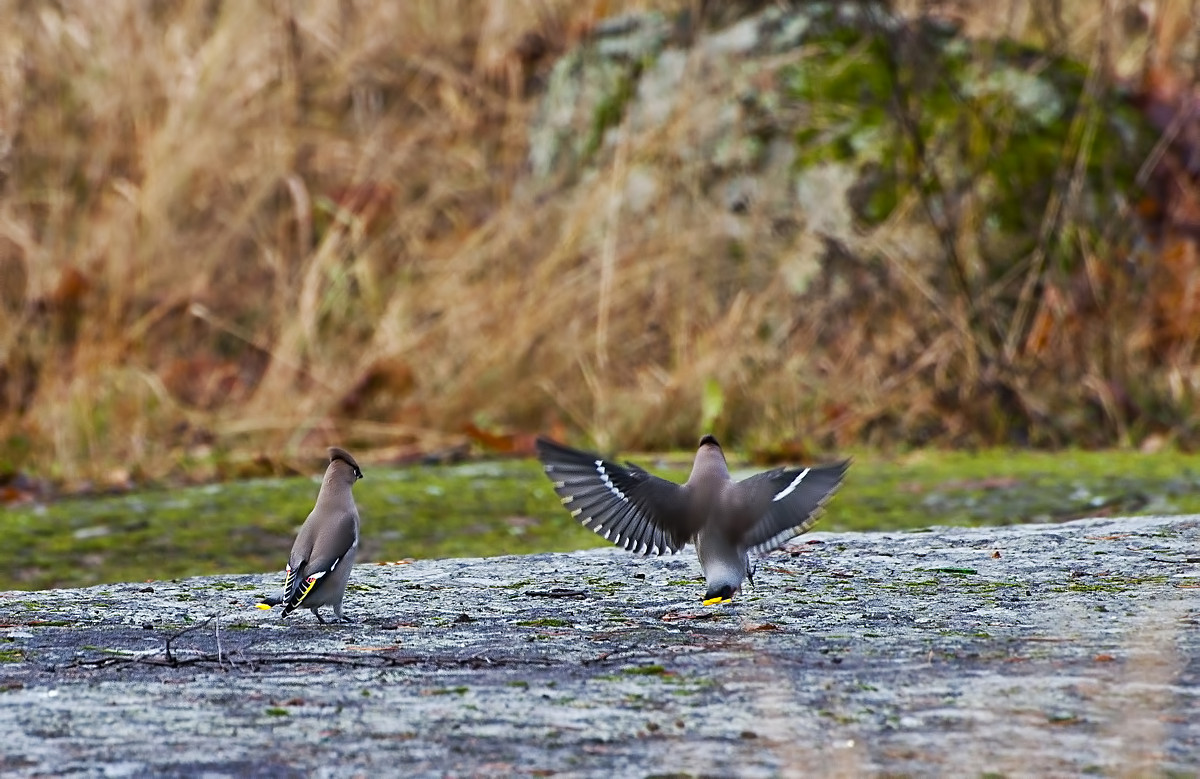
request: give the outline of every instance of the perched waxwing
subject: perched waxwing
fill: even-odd
[[[283,618],[296,608],[307,608],[324,624],[318,607],[332,605],[337,621],[350,621],[342,613],[342,601],[357,552],[359,540],[359,515],[352,494],[352,485],[364,476],[355,459],[346,451],[337,447],[329,449],[330,459],[314,507],[303,524],[293,545],[285,573],[285,581],[281,592],[260,602],[259,607],[265,609],[283,603]]]
[[[678,552],[687,542],[694,542],[707,585],[704,603],[710,605],[730,600],[740,590],[743,580],[753,575],[748,554],[768,552],[813,526],[825,504],[840,485],[850,462],[846,461],[826,466],[770,470],[736,482],[732,480],[721,448],[714,435],[702,436],[689,479],[683,486],[655,476],[631,463],[621,466],[590,453],[577,450],[541,437],[537,440],[538,455],[563,504],[579,522],[624,549],[647,556]]]

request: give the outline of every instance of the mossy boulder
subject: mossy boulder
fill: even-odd
[[[577,176],[611,164],[617,143],[628,144],[640,175],[655,178],[651,191],[666,193],[678,161],[704,160],[701,191],[736,215],[755,203],[783,221],[800,219],[824,235],[859,249],[874,243],[903,242],[902,255],[935,260],[944,253],[937,232],[954,228],[968,267],[994,278],[1042,243],[1055,257],[1069,261],[1079,231],[1100,235],[1123,206],[1155,135],[1137,111],[1080,63],[1009,41],[971,40],[937,19],[903,19],[871,4],[813,3],[794,8],[773,7],[685,40],[678,33],[679,23],[655,14],[623,16],[598,26],[589,40],[563,57],[554,69],[531,131],[530,161],[535,177]],[[1049,224],[1065,228],[1045,240]],[[1066,191],[1070,202],[1053,202]]]
[[[739,362],[720,362],[707,372],[726,393],[720,423],[753,441],[766,436],[759,397],[792,385],[805,387],[784,420],[806,417],[824,446],[880,441],[1058,445],[1136,440],[1162,427],[1163,414],[1137,421],[1138,410],[1169,406],[1179,422],[1189,417],[1167,385],[1132,390],[1118,366],[1147,352],[1130,330],[1112,330],[1111,321],[1135,322],[1145,295],[1127,257],[1145,241],[1133,207],[1139,172],[1158,135],[1102,68],[1008,40],[970,38],[940,19],[896,16],[876,3],[817,3],[761,9],[720,27],[680,30],[681,22],[650,15],[603,28],[557,63],[531,131],[532,184],[567,199],[586,199],[598,246],[615,230],[614,244],[646,264],[686,255],[686,272],[702,280],[704,316],[737,320]],[[1081,385],[1138,399],[1123,407],[1097,389],[1081,404]],[[812,403],[832,381],[848,388],[818,408]]]

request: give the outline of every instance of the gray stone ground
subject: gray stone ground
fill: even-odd
[[[277,586],[278,574],[226,576],[53,591],[0,593],[0,773],[6,776],[83,775],[411,776],[950,775],[1196,774],[1200,756],[1200,517],[1087,520],[1068,524],[900,533],[812,533],[761,561],[756,587],[728,606],[702,607],[698,565],[692,552],[661,560],[633,558],[620,550],[358,566],[347,603],[356,625],[319,625],[307,611],[287,619],[251,607],[257,595]]]

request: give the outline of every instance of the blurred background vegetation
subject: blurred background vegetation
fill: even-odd
[[[44,489],[77,490],[310,470],[325,444],[338,442],[373,462],[401,462],[468,451],[528,452],[529,435],[545,431],[578,443],[638,450],[686,448],[706,429],[763,461],[914,447],[1195,447],[1200,307],[1196,7],[1190,0],[971,0],[864,2],[825,27],[792,14],[829,14],[830,4],[645,0],[292,0],[69,3],[7,1],[0,36],[0,475],[10,502]],[[562,89],[583,82],[630,13],[658,36],[618,63],[599,100]],[[738,44],[743,20],[772,22],[772,44]],[[679,62],[669,102],[652,86]],[[705,145],[719,123],[737,127]]]

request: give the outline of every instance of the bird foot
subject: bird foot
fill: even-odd
[[[337,614],[329,619],[323,618],[318,612],[314,611],[314,613],[321,624],[349,624],[356,621],[342,614]]]

